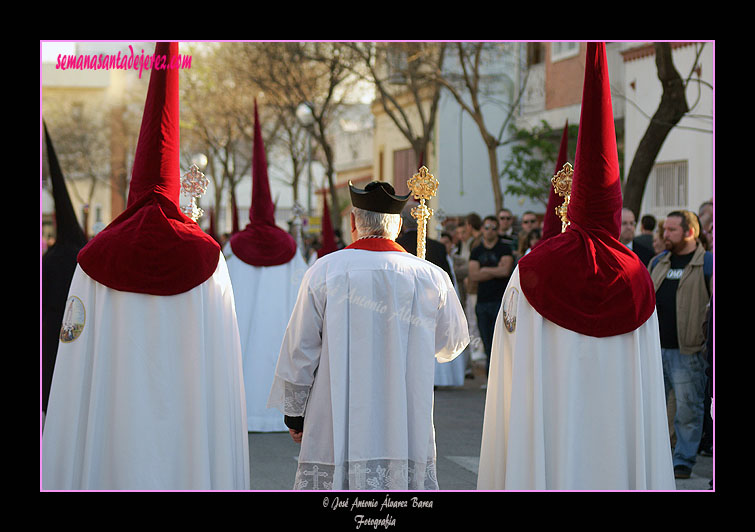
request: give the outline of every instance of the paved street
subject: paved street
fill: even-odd
[[[468,379],[463,388],[439,388],[435,394],[435,419],[438,482],[442,490],[476,490],[476,484],[484,410],[485,392],[481,387],[485,382],[484,377],[478,375],[473,379]],[[250,433],[251,489],[256,490],[291,490],[297,465],[298,444],[294,443],[288,433]],[[677,490],[708,490],[713,471],[713,458],[699,456],[690,479],[677,480]]]

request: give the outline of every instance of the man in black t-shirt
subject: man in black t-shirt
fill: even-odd
[[[676,293],[684,270],[690,262],[695,252],[679,255],[672,253],[668,256],[670,266],[665,278],[656,291],[656,307],[658,312],[661,347],[668,349],[678,349],[677,316]]]
[[[483,220],[482,231],[482,243],[471,251],[469,262],[469,279],[478,283],[477,294],[477,302],[475,308],[478,326],[489,366],[493,335],[495,324],[502,298],[514,265],[512,249],[509,245],[501,241],[497,233],[498,224],[495,216],[488,216]]]

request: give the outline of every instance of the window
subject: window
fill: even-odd
[[[527,44],[527,65],[530,66],[544,62],[545,48],[544,44],[539,42],[531,42]]]
[[[394,45],[390,45],[387,49],[386,61],[387,71],[387,82],[394,84],[406,84],[407,54],[405,50]]]
[[[650,195],[650,208],[656,208],[672,209],[677,208],[685,208],[688,202],[688,161],[677,161],[675,162],[659,163],[654,166],[649,177],[647,191]]]
[[[579,51],[579,42],[551,42],[551,62],[555,62],[564,59],[578,55]]]

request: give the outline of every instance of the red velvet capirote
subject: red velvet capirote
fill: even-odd
[[[567,215],[571,223],[565,232],[544,240],[518,262],[521,288],[529,303],[545,318],[564,328],[589,336],[606,337],[628,333],[638,328],[651,316],[655,308],[655,291],[647,269],[634,253],[618,241],[622,202],[615,134],[604,43],[587,43],[585,78],[571,196]]]
[[[324,193],[323,198],[324,203],[323,210],[321,235],[322,237],[321,245],[317,252],[318,258],[335,251],[338,249],[327,200],[327,195]]]
[[[94,280],[110,288],[123,291],[156,295],[173,295],[185,292],[206,281],[216,270],[220,254],[220,246],[192,220],[181,212],[179,200],[180,190],[178,69],[156,69],[152,68],[135,158],[126,209],[80,251],[78,261],[83,270]],[[174,56],[178,54],[178,42],[166,43],[156,43],[155,56]],[[169,57],[165,64],[170,65]]]
[[[249,221],[245,229],[233,235],[230,239],[231,249],[234,255],[244,262],[253,266],[272,266],[287,263],[292,259],[297,250],[296,243],[292,236],[276,225],[274,214],[275,208],[271,198],[264,143],[262,137],[256,99],[254,105],[254,117],[255,121],[254,130],[252,172],[253,183]]]
[[[563,203],[564,199],[556,194],[554,189],[549,180],[549,198],[542,226],[541,242],[546,239],[561,233],[562,227],[562,222],[556,213],[556,208]],[[568,120],[564,127],[555,169],[554,175],[562,170],[567,161],[568,135]]]

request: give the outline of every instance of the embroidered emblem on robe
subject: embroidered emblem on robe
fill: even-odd
[[[519,294],[519,290],[515,287],[509,287],[504,295],[503,302],[503,315],[504,325],[507,331],[510,333],[514,332],[516,327],[516,320]]]
[[[70,343],[77,339],[81,334],[84,328],[86,321],[86,313],[85,308],[81,300],[75,296],[70,296],[66,304],[66,307],[61,327],[60,336],[60,341],[64,343]]]

